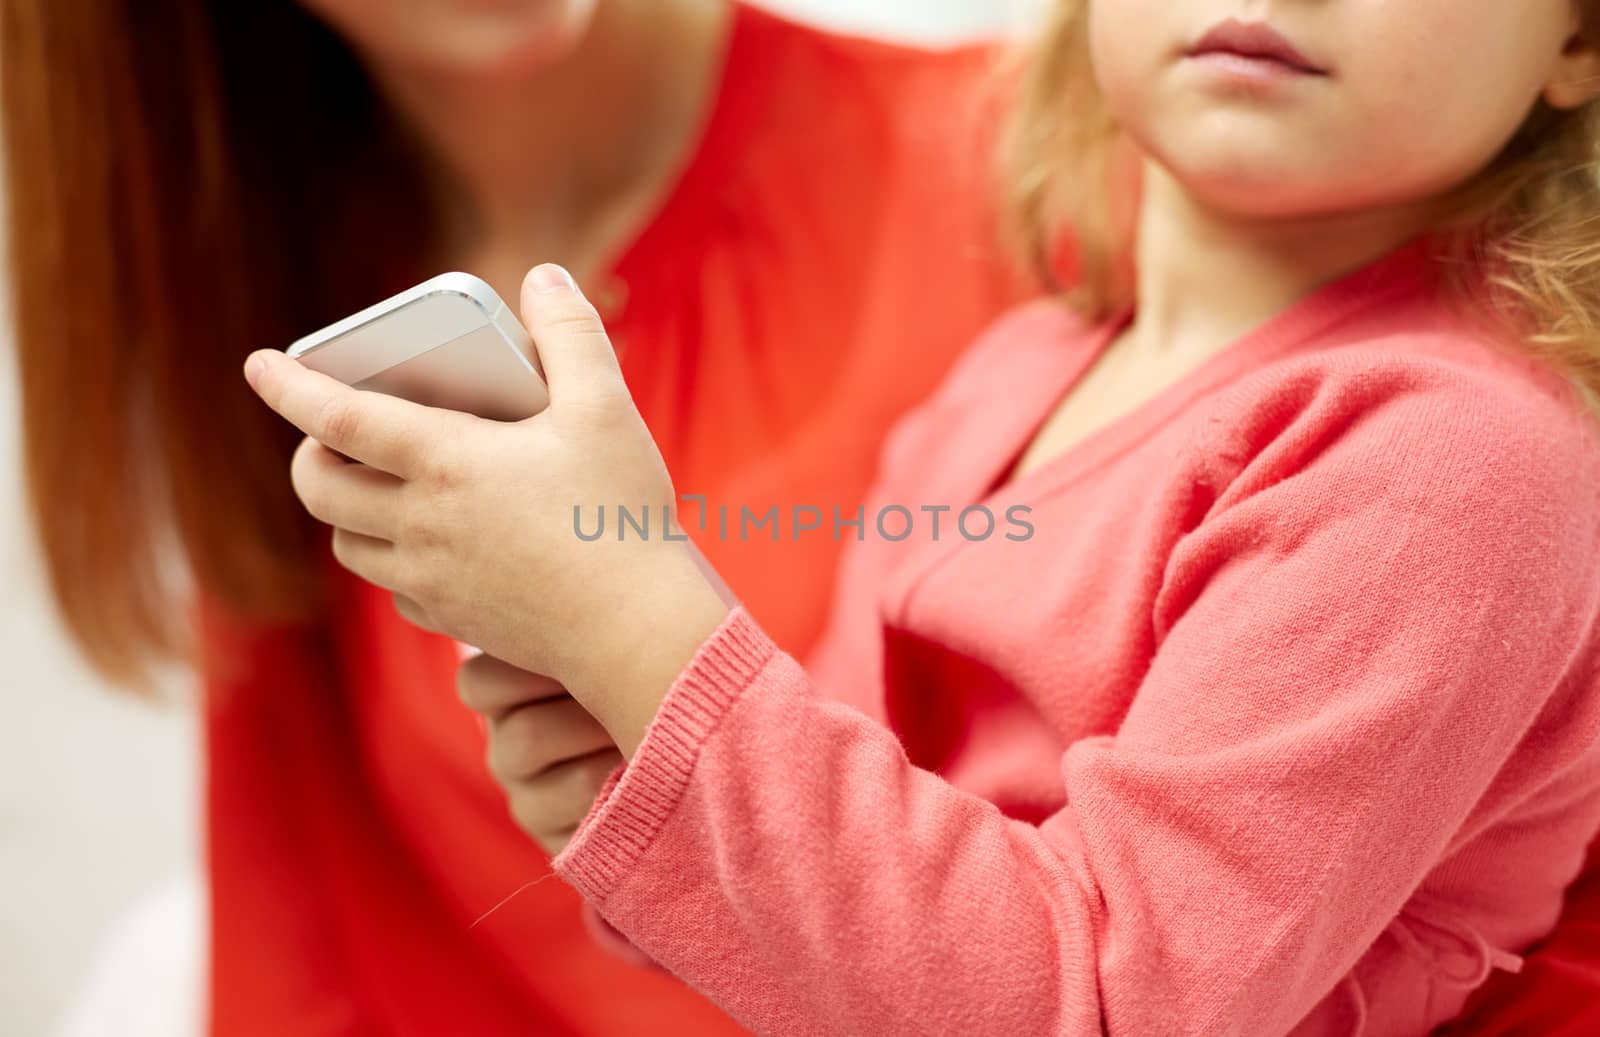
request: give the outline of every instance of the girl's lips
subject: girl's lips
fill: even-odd
[[[1202,68],[1238,86],[1256,86],[1265,87],[1276,82],[1309,81],[1318,77],[1273,58],[1248,57],[1228,52],[1212,52],[1196,56],[1190,60],[1193,65]]]
[[[1228,18],[1211,29],[1184,52],[1187,58],[1202,58],[1231,70],[1257,75],[1278,75],[1289,74],[1326,76],[1328,71],[1308,58],[1287,39],[1265,22],[1244,23]]]

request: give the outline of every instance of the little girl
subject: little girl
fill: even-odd
[[[1600,383],[1596,94],[1600,89],[1600,4],[1589,0],[1353,0],[1269,5],[1217,0],[1060,0],[1016,125],[1017,197],[1039,246],[1067,233],[1070,303],[1040,302],[995,327],[889,443],[872,503],[852,535],[829,632],[807,669],[780,652],[744,608],[725,606],[676,539],[584,542],[571,534],[572,508],[672,500],[672,489],[626,395],[594,313],[557,268],[530,273],[523,308],[551,376],[551,410],[511,427],[347,390],[268,353],[248,373],[263,398],[310,434],[293,478],[348,567],[397,593],[408,615],[566,686],[628,756],[553,866],[639,948],[762,1034],[1421,1034],[1456,1013],[1472,989],[1550,929],[1600,818],[1600,436],[1587,401]],[[492,716],[492,753],[516,753],[515,703],[474,703]],[[986,536],[984,514],[1026,518]]]

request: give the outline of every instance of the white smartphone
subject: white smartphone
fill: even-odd
[[[354,387],[381,392],[423,404],[505,421],[521,420],[546,408],[550,398],[533,342],[513,312],[484,280],[468,273],[451,272],[437,276],[293,342],[286,353],[309,367]]]
[[[472,274],[453,272],[439,275],[296,341],[286,352],[308,366],[356,388],[377,391],[419,403],[506,421],[522,420],[544,410],[550,399],[533,341],[518,319],[488,284]],[[732,607],[739,600],[692,540],[686,542],[692,556],[723,600]],[[463,656],[479,651],[458,641]]]

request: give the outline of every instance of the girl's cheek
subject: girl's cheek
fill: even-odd
[[[1135,129],[1142,123],[1144,110],[1155,78],[1160,72],[1159,47],[1153,42],[1156,35],[1149,26],[1148,19],[1141,27],[1142,1],[1124,6],[1106,0],[1094,4],[1089,29],[1089,48],[1097,82],[1110,110],[1122,125]],[[1166,23],[1169,19],[1156,12],[1152,16],[1158,26]]]

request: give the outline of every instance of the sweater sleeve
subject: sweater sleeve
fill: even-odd
[[[642,949],[755,1031],[772,1034],[1150,1034],[1423,1033],[1467,995],[1391,954],[1396,920],[1544,711],[1569,710],[1574,745],[1592,746],[1600,730],[1570,670],[1594,617],[1594,492],[1584,438],[1537,407],[1418,392],[1273,441],[1172,553],[1152,620],[1159,647],[1118,732],[1066,746],[1061,765],[1067,805],[1040,825],[1025,824],[909,762],[892,732],[854,709],[827,700],[743,611],[735,611],[675,681],[636,756],[581,826],[554,866]]]

